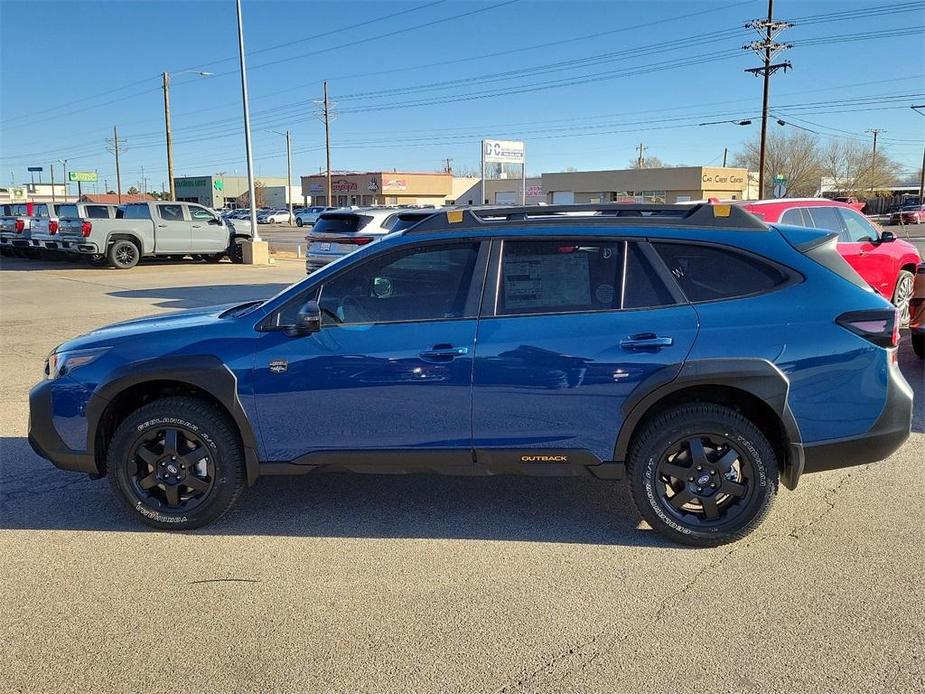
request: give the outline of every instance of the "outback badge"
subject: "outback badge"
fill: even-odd
[[[565,455],[520,455],[520,461],[524,463],[567,463],[569,458]]]
[[[287,371],[288,367],[288,362],[283,359],[272,360],[269,364],[269,370],[274,373],[283,373]]]

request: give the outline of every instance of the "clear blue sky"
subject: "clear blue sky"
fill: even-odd
[[[317,171],[323,164],[323,127],[313,115],[326,78],[337,115],[332,124],[334,169],[433,171],[449,156],[457,167],[477,168],[481,136],[527,140],[528,172],[626,167],[640,142],[666,163],[719,164],[726,145],[733,154],[758,128],[729,125],[697,127],[701,121],[756,117],[760,112],[761,80],[743,71],[760,63],[740,46],[757,37],[742,24],[766,14],[766,1],[604,1],[526,0],[389,2],[244,0],[256,167],[259,175],[285,175],[284,138],[266,131],[292,129],[294,176]],[[128,147],[123,156],[123,188],[138,184],[143,166],[149,189],[159,189],[166,174],[160,72],[171,71],[176,175],[245,174],[234,4],[233,0],[70,2],[0,0],[3,39],[0,43],[0,182],[29,180],[25,167],[69,159],[68,169],[98,169],[114,188],[114,163],[104,144],[116,123]],[[925,101],[925,2],[776,0],[775,15],[798,23],[779,38],[795,45],[780,58],[792,61],[794,71],[772,78],[772,106],[776,115],[820,133],[868,139],[867,128],[885,129],[878,145],[911,171],[921,165],[925,118],[907,107]],[[185,68],[214,72],[209,78],[179,72]],[[868,34],[890,36],[849,41]]]

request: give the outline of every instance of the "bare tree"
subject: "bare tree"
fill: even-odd
[[[642,169],[665,168],[666,164],[659,158],[655,156],[647,156],[642,159],[641,165],[639,159],[634,159],[629,162],[629,169]]]
[[[901,175],[902,167],[881,149],[874,160],[872,149],[864,144],[855,140],[833,140],[821,153],[822,176],[830,180],[834,191],[843,195],[863,198],[883,194]]]
[[[778,133],[768,133],[765,166],[766,195],[772,191],[769,183],[779,174],[785,178],[783,185],[783,197],[811,196],[816,194],[820,187],[822,172],[822,158],[817,139],[811,134],[801,131],[797,131],[788,134]],[[757,138],[747,143],[734,159],[734,164],[752,171],[757,171],[759,167],[759,142]]]
[[[262,181],[258,180],[255,183],[255,191],[256,207],[261,208],[265,206],[266,202],[266,196],[265,185]],[[235,199],[237,207],[245,208],[249,208],[249,191],[245,191]]]
[[[454,167],[452,174],[458,177],[466,177],[479,178],[481,175],[477,166],[463,165]]]

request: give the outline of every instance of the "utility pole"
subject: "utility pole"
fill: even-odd
[[[54,165],[50,164],[51,188],[52,203],[56,201],[55,189],[54,170]]]
[[[728,147],[724,147],[723,162],[722,166],[724,167],[722,168],[726,168],[727,162]]]
[[[67,165],[68,159],[61,160],[60,158],[57,162],[62,163],[63,167],[62,181],[63,181],[65,193],[64,199],[66,203],[69,193],[69,189],[67,177]]]
[[[113,125],[113,138],[107,140],[107,148],[110,152],[114,153],[115,159],[117,186],[118,204],[122,203],[121,173],[120,170],[120,151],[124,146],[124,142],[121,144],[118,137],[117,126]]]
[[[645,147],[643,143],[640,143],[636,149],[637,149],[639,153],[637,159],[637,168],[642,169],[645,161],[644,154],[647,148]]]
[[[147,196],[147,179],[144,172],[144,167],[145,166],[141,165],[141,181],[142,191],[143,195]]]
[[[920,172],[919,199],[919,205],[925,205],[925,149],[923,149],[923,157],[922,168]],[[910,108],[921,115],[925,115],[922,109],[925,109],[925,104],[913,105]]]
[[[330,116],[330,106],[328,98],[328,84],[326,80],[323,83],[323,119],[325,131],[326,167],[326,185],[327,205],[333,207],[332,196],[332,182],[329,126]]]
[[[876,164],[877,143],[878,135],[882,132],[886,131],[878,127],[864,131],[867,133],[872,134],[873,138],[871,166],[871,182],[870,193],[873,194],[875,186],[875,180],[877,175]]]
[[[169,75],[166,71],[162,74],[164,105],[167,159],[167,172],[169,184],[169,200],[175,200],[173,165],[172,136],[169,99],[169,90],[170,82]]]
[[[772,59],[778,52],[791,48],[792,44],[777,43],[775,39],[782,31],[793,26],[790,22],[775,21],[773,17],[773,8],[774,0],[768,0],[768,15],[766,19],[749,21],[744,27],[756,30],[762,40],[743,45],[743,49],[754,51],[763,59],[763,66],[756,68],[749,68],[744,71],[763,76],[763,91],[762,124],[760,138],[759,165],[759,199],[764,199],[764,192],[767,128],[769,105],[769,98],[770,76],[780,69],[786,70],[793,68],[789,61],[773,64]]]
[[[445,167],[444,171],[448,174],[452,174],[452,169],[451,164],[453,160],[452,158],[447,158],[443,161],[445,161]]]
[[[291,192],[292,169],[291,162],[291,141],[290,130],[288,129],[283,133],[276,131],[268,131],[285,137],[286,141],[287,167],[287,180],[286,199],[288,203],[289,219],[289,224],[292,224],[293,220],[293,206]]]

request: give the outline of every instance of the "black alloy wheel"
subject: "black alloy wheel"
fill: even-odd
[[[131,449],[129,467],[129,478],[136,496],[147,503],[171,512],[181,511],[190,512],[200,505],[212,489],[215,481],[215,465],[207,445],[198,435],[180,428],[168,427],[147,430],[138,436]]]

